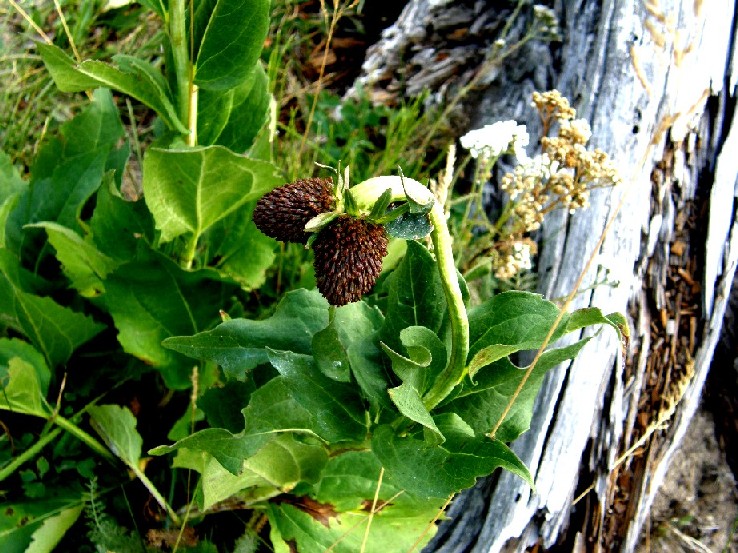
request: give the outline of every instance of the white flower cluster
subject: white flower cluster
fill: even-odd
[[[496,158],[505,153],[512,151],[518,159],[526,159],[525,147],[529,144],[529,136],[525,125],[520,125],[513,120],[497,122],[469,132],[460,138],[461,146],[468,150],[472,157]]]

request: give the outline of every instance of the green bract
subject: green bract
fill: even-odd
[[[130,474],[146,487],[150,511],[159,508],[160,532],[204,525],[202,535],[213,535],[210,513],[249,508],[255,517],[240,530],[255,543],[266,540],[274,551],[339,552],[403,550],[428,543],[445,500],[502,467],[533,485],[532,475],[507,444],[529,428],[534,399],[546,372],[576,356],[588,338],[546,351],[534,367],[517,367],[512,356],[591,325],[606,324],[620,332],[624,320],[589,309],[562,315],[555,305],[532,293],[507,292],[473,307],[455,264],[444,209],[424,185],[405,176],[379,176],[349,187],[347,170],[334,188],[307,175],[297,182],[315,184],[319,201],[294,188],[272,191],[287,180],[271,157],[268,128],[269,82],[259,59],[269,21],[267,0],[145,1],[167,26],[161,61],[122,56],[77,62],[56,45],[38,45],[38,51],[61,92],[94,91],[86,108],[43,141],[27,181],[20,176],[6,156],[0,156],[0,374],[0,410],[14,413],[9,420],[36,420],[35,434],[21,437],[13,455],[2,448],[0,479],[11,483],[7,497],[13,512],[0,523],[0,551],[57,543],[84,511],[94,536],[115,535],[110,551],[136,540],[97,510],[100,503],[125,504],[117,495]],[[157,114],[160,133],[140,158],[141,178],[130,168],[131,150],[112,91],[132,97]],[[277,242],[258,231],[256,224],[272,236],[313,246],[318,285],[334,305],[313,289],[284,290]],[[389,235],[408,242],[400,261],[380,275]],[[273,208],[289,211],[287,230]],[[168,456],[148,465],[145,455]],[[257,532],[262,514],[270,525]],[[139,396],[150,402],[139,411]]]

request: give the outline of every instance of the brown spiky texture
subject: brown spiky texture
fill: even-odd
[[[333,193],[332,178],[309,178],[299,179],[291,183],[276,188],[259,199],[253,213],[253,221],[261,232],[279,241],[305,243],[311,234],[304,230],[306,224],[313,218],[319,214],[332,211],[336,205]]]
[[[382,269],[382,261],[387,252],[388,239],[384,227],[361,219],[355,219],[347,215],[342,215],[320,231],[312,245],[314,253],[314,265],[318,289],[331,305],[339,306],[360,300],[363,295],[372,289]]]

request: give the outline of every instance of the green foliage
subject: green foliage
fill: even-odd
[[[587,338],[545,352],[526,377],[508,356],[543,346],[552,327],[554,340],[592,325],[607,324],[622,332],[624,319],[587,309],[560,317],[558,308],[535,294],[508,292],[463,312],[467,285],[440,261],[444,242],[436,240],[433,254],[418,239],[439,230],[431,205],[409,201],[398,207],[380,190],[371,216],[388,219],[390,234],[409,240],[405,250],[391,245],[394,256],[373,296],[336,309],[315,290],[289,289],[304,273],[305,254],[294,249],[277,258],[276,243],[259,232],[251,219],[256,200],[286,180],[273,158],[268,116],[271,84],[259,59],[269,23],[268,0],[203,0],[188,14],[184,2],[147,0],[143,4],[166,23],[164,73],[159,55],[76,61],[57,43],[36,46],[58,89],[70,93],[95,89],[84,109],[44,139],[27,178],[5,154],[0,157],[0,409],[15,421],[34,421],[17,444],[0,442],[0,480],[8,480],[10,509],[0,525],[0,550],[50,551],[86,512],[89,539],[99,550],[142,551],[153,549],[115,518],[132,511],[125,488],[131,473],[154,500],[179,540],[191,526],[207,526],[219,511],[246,508],[265,515],[270,527],[260,531],[257,521],[243,525],[233,551],[257,551],[268,537],[274,551],[385,551],[389,542],[399,550],[428,543],[445,500],[502,467],[533,483],[527,469],[506,444],[529,427],[533,401],[546,372],[577,355]],[[401,164],[415,173],[424,154],[407,150],[416,136],[420,102],[395,111],[360,100],[344,103],[325,93],[319,96],[315,127],[329,142],[315,156],[332,165],[351,163],[355,181]],[[137,100],[157,117],[155,142],[131,144],[112,91]],[[221,545],[202,540],[187,549],[216,552]],[[73,31],[81,34],[89,23],[81,14]],[[470,330],[470,354],[458,343]],[[332,120],[328,109],[341,107],[342,119]],[[451,382],[438,399],[437,382]],[[93,478],[89,497],[78,491]]]

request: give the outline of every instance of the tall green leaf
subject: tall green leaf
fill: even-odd
[[[211,360],[219,363],[228,378],[243,379],[246,372],[261,364],[269,362],[267,347],[307,354],[311,352],[312,336],[328,324],[328,302],[316,291],[308,291],[302,289],[287,293],[278,305],[273,315],[266,319],[257,321],[244,319],[235,319],[224,322],[214,329],[192,336],[178,336],[165,340],[164,346],[194,358]]]
[[[141,455],[143,440],[136,429],[137,421],[129,409],[115,405],[96,405],[88,408],[91,423],[93,427],[103,439],[109,449],[129,467],[137,467]]]
[[[218,281],[218,275],[211,270],[186,271],[163,255],[142,248],[139,258],[121,265],[109,275],[105,282],[106,294],[102,297],[118,331],[118,339],[125,351],[141,359],[159,371],[170,388],[180,389],[190,386],[190,375],[193,363],[184,357],[161,345],[161,341],[172,336],[193,334],[208,327],[219,319],[219,310],[225,306],[226,296],[234,289]]]
[[[476,435],[482,436],[490,432],[497,424],[526,372],[524,368],[518,368],[506,358],[495,361],[478,372],[473,384],[467,380],[458,396],[440,408],[440,412],[455,413],[471,426]],[[573,359],[587,342],[587,337],[571,345],[545,352],[539,359],[536,365],[496,434],[497,438],[504,442],[510,442],[529,429],[534,402],[546,373],[563,362]]]
[[[103,282],[108,274],[116,268],[116,262],[96,249],[94,245],[84,239],[72,230],[53,222],[41,222],[32,226],[46,229],[50,244],[55,248],[57,259],[61,262],[64,274],[71,280],[72,286],[84,297],[97,297],[105,291]]]
[[[9,248],[19,254],[21,250],[35,252],[31,246],[33,236],[43,235],[43,231],[24,229],[25,225],[42,221],[52,221],[74,230],[82,230],[78,222],[82,208],[99,187],[106,172],[114,165],[119,170],[119,161],[116,148],[124,135],[118,112],[109,90],[96,90],[92,102],[78,115],[60,127],[60,137],[50,137],[41,147],[31,171],[32,178],[9,217],[7,228],[7,243]],[[35,264],[36,260],[34,256],[28,261]]]
[[[169,93],[168,87],[160,72],[143,60],[130,56],[120,54],[113,57],[117,66],[94,60],[88,60],[78,64],[57,46],[37,43],[37,48],[57,87],[63,92],[75,92],[102,87],[114,89],[135,98],[156,111],[169,128],[184,134],[188,134],[188,129],[179,119]]]
[[[276,168],[270,163],[250,159],[218,146],[173,150],[150,148],[144,158],[144,174],[143,185],[146,202],[154,217],[157,229],[161,230],[161,242],[167,242],[183,234],[189,234],[198,238],[209,228],[249,201],[255,200],[281,182],[276,173]]]
[[[438,334],[442,326],[446,305],[443,288],[435,262],[428,251],[418,242],[408,242],[406,255],[388,279],[389,293],[384,326],[381,333],[382,341],[388,345],[395,351],[401,351],[400,332],[409,326],[423,326]]]
[[[104,327],[87,316],[62,306],[49,297],[42,297],[28,291],[31,287],[30,280],[22,270],[18,258],[6,250],[0,248],[0,322],[25,335],[44,356],[49,366],[54,367],[67,361],[75,349],[98,334]]]
[[[201,42],[196,62],[195,83],[203,89],[223,90],[236,87],[244,80],[256,63],[262,50],[268,29],[270,4],[269,0],[218,0],[209,20]]]
[[[388,426],[380,426],[374,431],[371,448],[395,483],[412,494],[422,497],[445,498],[463,489],[473,486],[477,478],[491,473],[497,468],[501,467],[514,472],[532,485],[532,480],[527,468],[503,442],[485,437],[476,437],[453,432],[450,428],[440,428],[447,441],[439,445],[433,445],[415,435],[398,436],[395,430]]]

